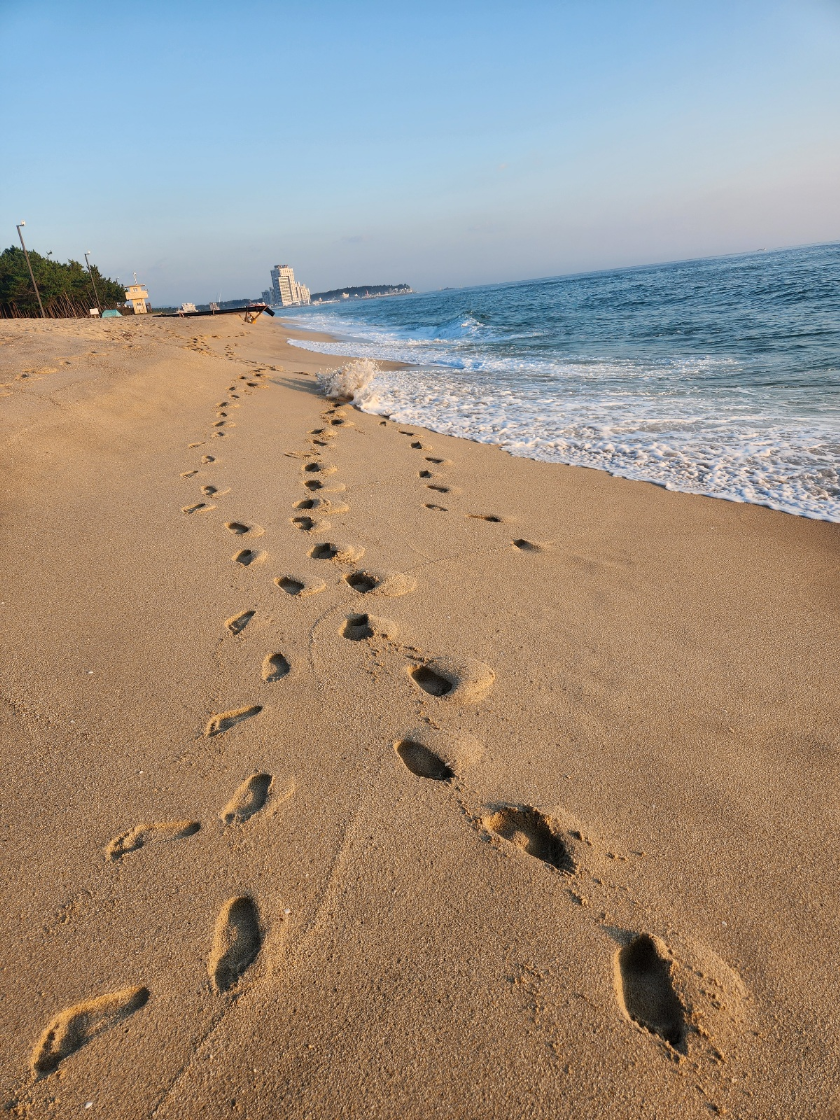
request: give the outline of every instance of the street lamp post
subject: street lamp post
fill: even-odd
[[[101,312],[102,309],[91,268],[89,259],[90,251],[85,251],[85,257],[94,292],[96,302],[98,310]]]
[[[22,247],[27,263],[30,275],[40,310],[41,317],[46,318],[45,313],[29,257],[21,230],[25,224],[25,220],[16,225]]]

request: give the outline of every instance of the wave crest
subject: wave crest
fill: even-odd
[[[379,370],[377,362],[369,358],[355,359],[336,370],[317,375],[318,387],[323,394],[330,399],[347,403],[359,403],[366,398],[366,391]]]

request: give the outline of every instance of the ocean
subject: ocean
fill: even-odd
[[[840,243],[344,303],[301,309],[287,316],[299,326],[331,333],[341,341],[329,344],[295,341],[296,346],[372,360],[357,364],[348,376],[359,408],[440,432],[500,445],[514,455],[601,469],[618,476],[652,482],[669,489],[762,505],[792,514],[840,522]],[[372,364],[379,358],[411,363],[411,368],[387,373]]]

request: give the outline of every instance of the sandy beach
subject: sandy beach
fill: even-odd
[[[16,1117],[466,1120],[840,1117],[838,1005],[838,642],[840,526],[533,460],[369,415],[324,399],[314,377],[343,360],[290,347],[279,323],[226,318],[0,322],[3,542],[3,982],[0,1023],[3,1108]]]

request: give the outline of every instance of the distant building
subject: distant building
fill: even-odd
[[[287,265],[277,265],[271,270],[272,288],[270,301],[273,305],[282,307],[300,305],[308,305],[310,301],[310,293],[307,287],[296,282],[292,267]]]
[[[274,302],[274,297],[272,289],[267,289],[262,292],[261,299],[263,303],[270,305]]]
[[[135,283],[125,289],[125,294],[126,300],[132,304],[135,314],[146,314],[148,310],[148,302],[149,296],[145,286],[136,282],[136,275],[135,277]]]

